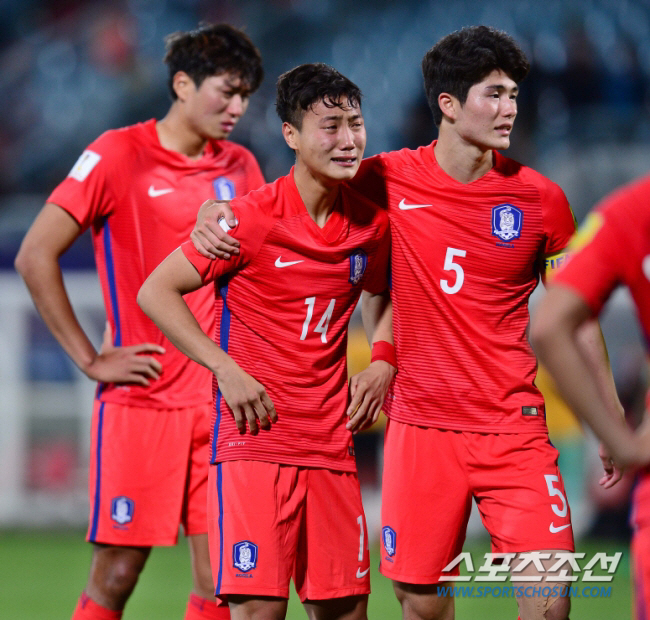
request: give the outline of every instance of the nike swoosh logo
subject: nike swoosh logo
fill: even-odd
[[[554,526],[552,522],[549,527],[549,531],[552,533],[556,533],[561,531],[567,528],[571,525],[570,523],[559,527]]]
[[[430,207],[434,205],[429,204],[407,204],[403,198],[398,205],[401,210],[407,210],[421,208]]]
[[[291,266],[305,261],[302,260],[292,261],[287,261],[285,262],[281,261],[281,256],[276,259],[275,264],[276,268],[281,268]]]
[[[168,188],[156,190],[153,185],[150,185],[149,189],[148,190],[148,195],[151,197],[156,197],[167,194],[174,191],[174,189]]]
[[[363,571],[362,572],[360,568],[361,567],[357,568],[356,576],[357,578],[361,578],[363,577],[369,572],[369,568],[368,568]]]

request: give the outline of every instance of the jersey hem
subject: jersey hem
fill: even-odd
[[[357,473],[356,462],[344,466],[338,461],[325,461],[317,463],[313,462],[300,461],[297,459],[293,460],[278,458],[272,459],[247,455],[245,458],[240,456],[227,457],[217,457],[211,460],[211,465],[216,465],[223,462],[250,461],[260,462],[313,469],[322,469],[332,471],[338,471],[346,473]]]
[[[359,585],[361,586],[357,586],[346,588],[338,588],[329,591],[325,590],[321,590],[315,593],[310,592],[304,597],[299,595],[301,602],[305,602],[307,600],[327,600],[352,596],[366,595],[371,593],[370,585],[366,586]]]
[[[289,599],[289,588],[274,588],[252,587],[242,587],[226,585],[220,588],[216,595],[218,597],[226,597],[229,595],[255,595],[270,596]]]
[[[169,547],[178,545],[178,535],[161,538],[151,538],[141,537],[125,538],[124,536],[118,537],[112,537],[105,535],[96,535],[93,539],[87,533],[86,541],[93,544],[103,544],[113,546],[131,546],[154,547]]]
[[[544,420],[538,420],[528,424],[516,425],[482,426],[478,425],[472,426],[465,424],[457,424],[426,420],[409,420],[391,413],[386,416],[392,421],[422,428],[429,428],[452,431],[477,433],[482,434],[519,434],[523,433],[548,435],[548,428]]]
[[[199,400],[185,401],[178,403],[169,403],[169,401],[152,400],[147,398],[143,398],[129,397],[113,398],[111,393],[105,394],[103,393],[95,399],[102,402],[125,406],[164,410],[171,410],[186,409],[206,405],[211,405],[213,401],[212,398]]]

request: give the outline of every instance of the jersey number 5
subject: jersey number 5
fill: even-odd
[[[440,284],[443,291],[448,294],[456,294],[461,288],[464,281],[464,272],[461,266],[453,260],[457,257],[465,258],[466,254],[466,251],[450,247],[448,247],[446,253],[443,269],[446,271],[453,271],[456,277],[452,286],[447,279],[441,279]]]
[[[317,325],[314,329],[314,332],[321,334],[321,341],[326,344],[327,340],[327,331],[333,312],[335,304],[335,299],[331,299],[325,311]],[[302,329],[300,340],[305,340],[307,336],[310,324],[313,314],[316,301],[316,297],[310,297],[305,299],[305,303],[307,306],[307,314]]]
[[[561,508],[552,502],[551,507],[553,511],[558,517],[566,517],[568,510],[568,505],[563,493],[560,489],[554,486],[555,483],[559,484],[559,477],[555,475],[544,475],[545,480],[547,485],[547,489],[550,497],[557,496],[561,504]]]

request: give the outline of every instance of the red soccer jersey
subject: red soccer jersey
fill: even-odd
[[[440,168],[434,154],[434,144],[422,148],[382,154],[364,161],[354,183],[363,193],[387,208],[391,220],[392,246],[391,262],[394,328],[399,371],[385,409],[390,418],[413,425],[479,432],[537,432],[546,430],[542,395],[534,385],[537,363],[527,338],[529,296],[537,285],[544,258],[557,253],[566,246],[574,230],[574,220],[566,198],[558,186],[533,170],[495,153],[495,165],[486,175],[468,185],[455,181]]]
[[[48,200],[62,207],[76,219],[83,229],[91,227],[96,261],[108,319],[112,328],[115,345],[127,346],[147,342],[157,343],[167,350],[159,358],[163,367],[162,376],[147,387],[132,385],[104,385],[99,398],[103,401],[150,407],[170,408],[191,406],[211,401],[209,372],[179,352],[137,306],[136,297],[141,285],[155,267],[187,238],[195,223],[198,209],[205,200],[213,197],[228,199],[260,187],[264,182],[261,172],[252,154],[243,147],[227,141],[210,142],[202,159],[195,160],[161,147],[153,120],[104,133],[86,149],[66,179],[54,190]],[[209,332],[214,326],[213,302],[209,291],[202,290],[188,295],[186,300],[203,328]]]
[[[617,285],[626,285],[629,289],[636,306],[647,349],[650,353],[650,175],[615,192],[590,214],[572,243],[576,251],[571,260],[559,273],[555,282],[571,289],[582,297],[596,316]],[[650,525],[650,470],[646,469],[640,479],[635,491],[635,499],[632,520],[634,524]]]
[[[246,459],[347,471],[355,471],[352,436],[345,428],[348,399],[346,357],[348,321],[363,289],[377,293],[387,289],[387,266],[390,249],[390,235],[387,215],[352,189],[342,186],[341,199],[322,230],[310,217],[295,185],[292,173],[231,204],[239,223],[231,232],[241,243],[240,254],[228,261],[204,259],[189,241],[181,247],[205,283],[215,281],[217,329],[214,340],[247,372],[264,385],[278,412],[278,420],[268,432],[241,435],[215,381],[215,405],[212,448],[212,462]]]

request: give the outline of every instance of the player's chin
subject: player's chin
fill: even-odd
[[[211,127],[206,133],[208,134],[206,137],[211,140],[224,140],[228,138],[235,126],[226,126],[220,125],[215,127]]]
[[[510,134],[502,135],[495,138],[491,147],[493,149],[500,150],[504,150],[510,147]]]

